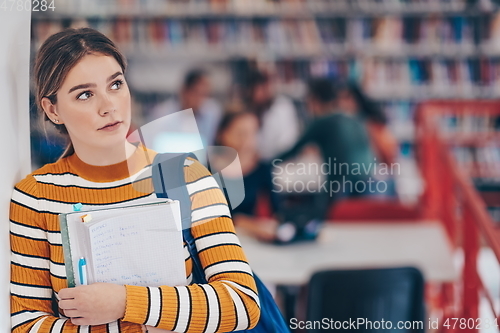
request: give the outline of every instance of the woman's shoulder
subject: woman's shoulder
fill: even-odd
[[[53,163],[46,164],[27,175],[20,181],[15,185],[15,188],[22,191],[33,195],[36,194],[36,187],[38,182],[37,178],[42,177],[49,174],[62,174],[70,172],[67,164],[66,157]]]
[[[200,179],[211,175],[210,171],[201,163],[195,158],[191,157],[186,157],[185,161],[184,162],[184,169],[185,179],[187,183],[190,183]]]

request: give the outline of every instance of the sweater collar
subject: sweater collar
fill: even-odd
[[[155,153],[141,145],[138,145],[135,151],[128,159],[118,163],[110,165],[102,166],[91,165],[86,163],[79,158],[76,153],[74,153],[66,158],[71,169],[79,176],[90,181],[99,182],[111,182],[128,178],[152,163]]]

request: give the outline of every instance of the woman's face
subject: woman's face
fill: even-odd
[[[256,116],[251,114],[246,114],[236,118],[225,130],[221,135],[221,144],[235,149],[240,154],[243,152],[248,153],[255,152],[257,147],[257,135],[259,127],[258,121]]]
[[[269,79],[269,81],[261,83],[255,86],[252,93],[252,100],[255,105],[262,105],[268,103],[273,97],[273,87],[270,81]]]
[[[198,112],[203,103],[206,99],[210,97],[211,88],[209,80],[207,76],[202,76],[193,86],[189,88],[185,88],[182,93],[183,108],[193,108],[193,112]]]
[[[67,129],[75,150],[81,149],[90,150],[111,148],[117,145],[124,144],[131,120],[131,104],[130,93],[124,77],[122,69],[116,60],[112,56],[90,54],[81,59],[69,72],[57,94],[57,103],[53,106],[46,108],[47,102],[41,102],[49,118],[59,120],[58,124],[64,124]]]

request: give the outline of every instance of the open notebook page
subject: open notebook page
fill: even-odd
[[[170,286],[186,284],[186,277],[182,233],[172,214],[172,204],[136,208],[127,214],[105,219],[89,227],[91,255],[87,263],[89,267],[89,282],[106,282],[120,284],[151,286],[170,285]]]

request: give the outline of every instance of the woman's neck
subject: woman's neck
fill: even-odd
[[[87,164],[97,166],[104,166],[116,164],[126,160],[133,154],[137,147],[126,140],[123,146],[112,149],[107,148],[97,149],[94,147],[90,149],[86,147],[80,147],[76,146],[74,147],[75,153],[81,161]]]

